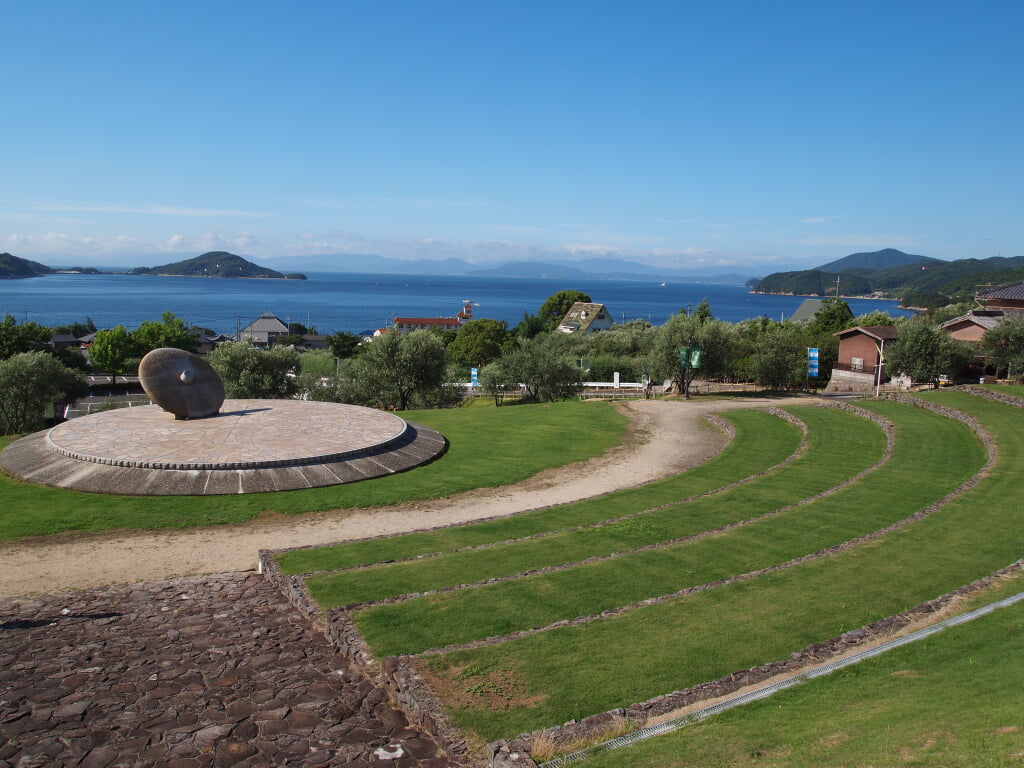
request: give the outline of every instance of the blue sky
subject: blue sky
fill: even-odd
[[[2,0],[4,43],[0,48],[0,250],[51,264],[151,265],[222,248],[257,260],[314,255],[343,270],[350,253],[400,258],[461,258],[475,262],[613,255],[663,267],[736,269],[754,274],[814,266],[848,254],[888,247],[945,259],[1024,255],[1022,203],[1024,3],[1004,1],[722,2],[443,2],[61,2]]]

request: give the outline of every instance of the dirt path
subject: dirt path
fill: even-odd
[[[258,549],[275,549],[397,533],[506,514],[586,498],[646,482],[705,460],[724,444],[723,436],[700,419],[703,413],[770,404],[773,400],[754,398],[699,402],[637,401],[622,406],[633,422],[627,442],[600,458],[544,472],[522,483],[435,500],[374,509],[342,510],[295,518],[175,531],[124,533],[61,540],[24,541],[1,545],[0,554],[0,598],[64,591],[104,585],[255,568]]]

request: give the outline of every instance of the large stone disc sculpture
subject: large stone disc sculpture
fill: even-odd
[[[139,364],[139,376],[142,387],[153,402],[179,419],[194,419],[210,416],[218,412],[225,399],[225,393],[222,381],[214,369],[203,359],[197,355],[175,348],[159,348],[146,354]]]
[[[118,409],[76,418],[11,443],[0,455],[0,466],[5,472],[31,482],[89,492],[141,495],[206,495],[291,490],[347,483],[402,471],[434,459],[446,450],[447,442],[438,432],[382,411],[344,404],[290,400],[225,400],[223,384],[215,370],[200,357],[177,349],[159,349],[148,354],[140,365],[140,380],[154,405]]]

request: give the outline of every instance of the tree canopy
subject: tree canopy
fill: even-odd
[[[575,302],[591,302],[591,297],[587,294],[577,290],[563,290],[552,295],[542,304],[538,312],[538,316],[543,323],[545,330],[551,331],[557,328],[559,323]]]
[[[154,349],[163,348],[175,348],[190,352],[195,350],[197,341],[196,337],[185,325],[182,319],[177,317],[170,311],[164,311],[159,322],[147,320],[142,322],[139,327],[129,333],[134,350],[134,355],[141,358]]]
[[[968,365],[974,356],[973,349],[966,343],[955,339],[935,326],[925,317],[918,317],[904,323],[900,327],[899,336],[885,347],[885,365],[888,372],[908,375],[913,382],[930,383],[937,388],[940,375],[955,375]]]
[[[19,353],[0,361],[0,433],[13,434],[35,430],[44,426],[47,406],[57,401],[71,402],[87,394],[88,387],[84,377],[79,373],[68,368],[46,351],[36,351]]]
[[[233,399],[281,399],[293,396],[297,390],[297,380],[289,375],[297,368],[300,354],[290,347],[279,346],[261,351],[245,341],[239,342],[228,342],[220,345],[207,356],[208,361],[222,379],[226,397]]]
[[[385,409],[407,410],[414,399],[435,403],[444,399],[442,391],[446,382],[446,366],[445,349],[440,339],[429,331],[419,330],[408,334],[388,333],[374,339],[353,361],[352,372],[362,397],[369,403]]]
[[[1005,317],[1001,323],[992,328],[985,331],[981,343],[981,348],[997,368],[1007,372],[1007,378],[1020,377],[1024,374],[1024,318],[1018,317]]]
[[[135,347],[125,326],[118,325],[111,329],[102,330],[98,332],[89,348],[89,359],[93,368],[110,374],[112,378],[112,384],[116,379],[117,375],[127,375],[137,365],[137,358],[133,358]]]
[[[16,354],[41,349],[46,346],[51,336],[51,330],[44,326],[40,326],[31,321],[19,324],[9,312],[0,323],[0,359],[6,359]]]
[[[726,374],[738,340],[734,326],[722,321],[704,318],[699,315],[681,313],[672,316],[658,331],[651,357],[657,376],[672,380],[676,389],[688,397],[690,385],[698,369],[704,377],[713,378]],[[682,360],[681,349],[689,349],[691,353],[687,360]],[[696,359],[691,355],[694,349],[701,350]],[[694,366],[694,362],[698,362],[699,368]]]
[[[499,357],[503,347],[508,341],[509,335],[504,322],[491,319],[479,319],[466,322],[458,331],[454,339],[446,348],[449,362],[453,365],[467,367],[482,367]]]

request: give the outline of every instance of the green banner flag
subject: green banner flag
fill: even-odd
[[[698,348],[694,348],[690,350],[689,363],[689,367],[695,369],[699,369],[701,366],[702,350]]]

